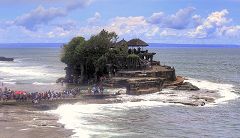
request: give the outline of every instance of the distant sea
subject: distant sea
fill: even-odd
[[[14,62],[0,62],[0,82],[2,82],[7,86],[27,91],[46,91],[49,89],[53,89],[55,90],[64,88],[60,85],[55,83],[58,78],[66,76],[64,69],[65,65],[60,62],[61,50],[62,44],[57,43],[43,44],[39,43],[33,44],[26,44],[22,43],[18,44],[0,44],[0,56],[9,57],[14,57]]]
[[[75,132],[75,136],[86,137],[145,137],[151,138],[166,137],[232,137],[239,137],[240,127],[240,103],[239,99],[240,87],[240,47],[236,45],[203,45],[181,44],[160,44],[152,43],[149,47],[144,48],[156,53],[155,60],[160,60],[162,65],[174,66],[176,70],[177,75],[181,75],[187,77],[190,82],[197,82],[198,86],[203,89],[207,89],[217,91],[222,95],[221,100],[211,106],[199,107],[194,107],[163,103],[157,100],[159,95],[155,94],[145,95],[139,97],[147,100],[138,102],[130,102],[131,99],[136,98],[136,96],[123,96],[126,102],[119,104],[84,104],[64,105],[51,112],[58,114],[60,118],[59,122],[64,124],[67,128],[71,129]],[[60,62],[61,48],[62,44],[55,44],[0,44],[0,56],[11,57],[15,58],[14,62],[0,62],[0,82],[9,87],[16,89],[31,91],[42,91],[50,89],[55,89],[57,90],[65,88],[63,86],[55,84],[56,79],[65,75],[64,64]]]

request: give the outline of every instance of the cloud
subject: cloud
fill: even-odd
[[[128,35],[132,35],[136,37],[144,32],[146,32],[146,30],[148,26],[148,24],[145,18],[146,17],[140,16],[133,17],[131,16],[129,17],[117,17],[111,20],[105,27],[108,31],[109,30],[117,32],[120,35],[124,35],[124,34]]]
[[[177,34],[174,30],[168,29],[163,30],[160,34],[160,36],[164,37],[171,36],[177,36]]]
[[[72,0],[70,1],[69,2],[69,3],[66,8],[66,10],[70,11],[73,10],[80,8],[81,8],[85,7],[89,5],[94,1],[92,0]]]
[[[68,4],[66,7],[60,8],[50,7],[52,8],[45,8],[42,6],[41,5],[29,12],[17,17],[16,19],[12,21],[9,21],[5,24],[10,25],[17,25],[25,27],[30,30],[36,29],[36,26],[44,24],[48,24],[51,21],[57,18],[67,16],[69,12],[78,8],[82,8],[88,5],[93,1],[91,0],[70,0],[69,2],[68,0]],[[44,0],[41,2],[57,2],[57,0]],[[99,14],[96,14],[95,20],[98,18]],[[23,1],[32,1],[30,0],[20,0]],[[59,0],[61,1],[63,0]]]
[[[222,27],[220,31],[222,35],[232,38],[239,38],[240,36],[240,25],[235,25],[237,26],[232,26],[226,27],[225,25],[223,28]]]
[[[128,38],[141,37],[145,36],[148,31],[148,30],[152,29],[151,25],[146,21],[145,17],[141,16],[136,16],[134,17],[130,16],[128,17],[116,17],[109,20],[104,24],[102,25],[93,25],[81,26],[76,34],[79,35],[86,37],[88,37],[94,34],[96,34],[100,32],[103,29],[116,32],[120,37]]]
[[[66,16],[67,14],[65,10],[60,8],[52,8],[46,9],[42,6],[40,6],[30,12],[16,18],[13,22],[14,25],[17,25],[26,27],[28,29],[34,29],[34,28],[36,25],[45,24],[51,21],[56,18]]]
[[[12,21],[4,21],[0,22],[0,42],[68,42],[72,37],[81,36],[88,38],[92,35],[99,33],[103,29],[116,32],[120,38],[130,39],[133,38],[140,38],[146,41],[151,42],[176,43],[197,42],[203,43],[214,42],[218,41],[220,42],[224,42],[240,37],[240,25],[229,24],[233,21],[226,16],[229,14],[227,10],[218,11],[211,13],[206,17],[202,17],[201,15],[193,15],[195,8],[187,8],[181,9],[176,13],[172,15],[166,15],[163,12],[153,13],[151,17],[138,16],[116,17],[103,21],[101,13],[96,12],[93,17],[88,18],[84,21],[77,21],[65,18],[59,18],[67,16],[68,12],[65,8],[45,8],[40,6],[30,12],[19,17]],[[200,38],[210,38],[208,39],[198,39]]]
[[[206,38],[214,36],[214,35],[220,33],[217,31],[222,30],[220,29],[232,20],[226,17],[228,14],[229,13],[228,10],[224,9],[224,10],[211,13],[203,22],[203,23],[196,27],[197,28],[190,32],[189,31],[189,35],[190,37],[199,38]]]
[[[188,26],[191,21],[192,17],[193,12],[194,14],[195,8],[191,7],[186,7],[188,8],[180,9],[180,10],[175,13],[177,14],[170,15],[166,15],[162,12],[154,13],[152,15],[149,19],[149,23],[153,24],[157,24],[161,27],[163,27],[175,29],[184,29]]]
[[[73,31],[75,30],[65,30],[64,28],[56,26],[43,26],[45,25],[40,26],[38,30],[29,30],[22,26],[18,26],[12,25],[14,26],[9,26],[9,27],[2,30],[0,29],[0,42],[19,43],[27,43],[25,42],[34,43],[38,42],[42,43],[47,42],[45,43],[52,42],[66,42],[70,40],[71,38],[75,36],[74,32]]]
[[[146,32],[146,28],[148,25],[148,24],[143,16],[131,17],[116,17],[107,21],[105,24],[101,25],[94,25],[80,26],[76,33],[76,30],[75,33],[77,35],[83,36],[88,38],[90,36],[98,33],[103,29],[116,32],[120,37],[123,37],[127,38],[131,36],[132,37],[138,37],[138,35],[141,35],[145,33]]]
[[[87,6],[94,0],[0,0],[0,4],[2,5],[6,5],[5,4],[9,6],[14,5],[26,5],[26,3],[29,4],[35,4],[39,5],[40,3],[40,5],[47,4],[60,4],[69,5],[66,7],[72,8],[70,7],[75,8]]]
[[[150,27],[148,31],[146,33],[146,37],[151,38],[155,36],[159,33],[159,30],[160,28],[156,26],[151,26],[153,27]]]
[[[99,23],[99,21],[101,18],[101,14],[98,12],[96,12],[93,17],[92,17],[88,19],[87,20],[88,23],[91,24],[96,24],[98,21]]]
[[[55,28],[51,31],[47,33],[48,38],[52,38],[57,37],[57,38],[62,37],[64,37],[68,36],[71,32],[72,31],[68,31],[61,27],[57,27]]]
[[[200,15],[195,15],[193,16],[192,16],[194,27],[196,27],[203,23],[203,20]]]
[[[162,23],[165,19],[166,18],[163,12],[159,12],[157,13],[153,13],[151,17],[149,18],[149,22],[153,24],[162,24]]]

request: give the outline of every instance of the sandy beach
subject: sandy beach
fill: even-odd
[[[72,106],[76,105],[78,112],[85,112],[86,109],[83,107],[91,107],[95,106],[99,107],[111,104],[110,108],[111,107],[118,106],[120,107],[126,105],[126,103],[133,104],[137,104],[143,102],[155,102],[164,104],[177,104],[189,106],[206,106],[215,103],[228,95],[224,93],[213,88],[209,90],[202,86],[200,81],[194,80],[190,81],[195,85],[199,85],[201,89],[197,91],[188,91],[174,90],[172,87],[166,88],[159,92],[151,94],[145,95],[127,95],[123,93],[119,95],[106,96],[100,95],[89,95],[86,89],[80,91],[75,98],[71,96],[63,98],[39,100],[39,103],[33,104],[31,100],[23,101],[24,102],[12,100],[6,102],[0,101],[0,130],[1,138],[64,138],[73,136],[77,135],[78,136],[82,134],[76,133],[75,128],[70,129],[66,129],[67,125],[63,122],[59,123],[62,118],[61,114],[65,114],[69,110],[65,110],[59,114],[57,114],[50,112],[63,107],[61,105]],[[112,91],[119,91],[119,89],[109,89]],[[97,108],[96,111],[101,109]],[[77,107],[79,105],[82,107]]]
[[[51,100],[47,100],[41,101],[37,104],[32,104],[31,101],[23,102],[17,102],[12,100],[7,102],[0,102],[0,130],[1,138],[55,138],[63,138],[70,137],[74,134],[72,130],[66,129],[63,124],[58,123],[59,117],[53,114],[48,113],[45,111],[53,110],[57,109],[60,105],[69,104],[73,104],[78,103],[82,105],[87,104],[106,104],[123,103],[127,101],[133,103],[147,100],[144,95],[138,96],[132,96],[120,95],[114,98],[87,98],[80,95],[75,98],[71,98]],[[154,97],[159,97],[157,98],[153,98],[149,101],[153,101],[167,103],[173,103],[185,105],[190,106],[202,106],[202,102],[207,104],[216,102],[214,101],[220,98],[219,94],[215,91],[184,91],[164,91],[151,95]],[[178,98],[182,97],[181,100]]]
[[[68,137],[72,135],[73,134],[71,130],[66,130],[62,124],[57,123],[58,119],[58,117],[56,116],[40,112],[37,110],[29,106],[18,106],[4,105],[0,105],[0,133],[2,138],[34,138],[32,137],[39,138],[53,138]]]
[[[85,99],[85,100],[80,97],[76,98],[62,99],[51,101],[45,101],[39,104],[35,105],[29,102],[18,103],[14,101],[9,101],[5,103],[1,101],[0,104],[0,130],[1,138],[57,138],[64,138],[69,137],[74,134],[71,130],[65,129],[64,125],[58,123],[59,117],[52,114],[47,113],[44,111],[53,110],[59,106],[63,104],[73,104],[78,102],[84,104],[88,104],[95,103],[102,104],[114,102],[115,101],[109,101],[105,99]]]

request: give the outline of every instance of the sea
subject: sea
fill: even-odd
[[[149,47],[144,48],[156,53],[155,60],[159,60],[162,65],[168,65],[176,68],[176,74],[185,77],[191,82],[200,88],[218,92],[222,96],[216,102],[202,107],[185,106],[180,104],[175,104],[165,103],[158,99],[170,98],[155,93],[146,95],[134,96],[122,95],[120,98],[124,101],[123,103],[101,104],[80,104],[82,103],[60,105],[56,110],[46,112],[52,114],[59,116],[59,123],[62,123],[67,129],[71,129],[74,133],[73,137],[79,138],[92,137],[137,138],[182,137],[186,138],[205,137],[217,138],[221,137],[228,138],[240,137],[240,65],[240,46],[234,45],[211,45],[173,44],[160,44],[152,43]],[[66,87],[55,83],[56,79],[65,75],[64,67],[67,66],[60,61],[62,44],[0,44],[0,56],[11,57],[15,58],[14,62],[0,62],[0,82],[3,82],[3,87],[13,88],[17,90],[34,91],[46,91],[50,89],[60,90]],[[131,102],[136,98],[145,99],[142,101],[137,101]],[[184,92],[182,92],[179,98],[184,97]],[[170,90],[162,90],[167,93]]]

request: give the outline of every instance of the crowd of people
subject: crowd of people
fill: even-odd
[[[52,100],[68,98],[75,98],[78,93],[80,93],[80,89],[79,88],[68,90],[66,90],[62,92],[49,91],[51,90],[44,92],[32,92],[18,91],[14,91],[9,89],[8,90],[6,86],[4,89],[0,88],[0,101],[5,101],[5,102],[9,100],[16,100],[17,102],[32,101],[34,103],[38,103],[39,101],[46,100]]]
[[[92,93],[95,95],[98,94],[103,94],[104,89],[102,83],[101,83],[97,85],[95,84],[94,83],[92,90],[89,92]]]

